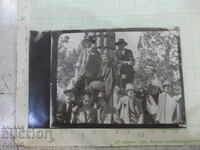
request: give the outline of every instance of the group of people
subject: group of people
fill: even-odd
[[[69,124],[112,124],[131,123],[135,124],[139,123],[143,123],[143,113],[142,104],[138,98],[134,97],[134,89],[132,84],[127,84],[126,89],[126,95],[121,98],[117,109],[113,107],[110,103],[110,101],[108,97],[107,99],[105,92],[101,91],[99,92],[96,100],[93,100],[93,96],[91,94],[87,93],[83,96],[82,105],[81,107],[76,103],[75,98],[75,92],[73,89],[64,91],[65,95],[65,99],[66,101],[60,105],[59,104],[58,112],[56,116],[58,121]],[[93,102],[95,101],[96,103]]]
[[[120,98],[117,107],[113,107],[109,99],[103,91],[99,92],[96,100],[92,99],[94,98],[90,93],[86,93],[83,97],[82,101],[82,105],[79,105],[75,99],[75,93],[74,89],[64,91],[65,97],[65,102],[59,105],[58,112],[56,116],[57,120],[61,123],[68,124],[152,124],[156,123],[163,124],[182,123],[184,116],[182,116],[184,107],[182,105],[182,101],[181,94],[178,92],[173,96],[170,95],[170,89],[172,85],[169,81],[164,81],[162,88],[163,88],[161,92],[159,87],[155,85],[151,85],[148,93],[144,93],[144,91],[139,91],[142,93],[138,94],[135,90],[133,84],[127,83],[125,90],[125,95]]]
[[[124,124],[151,124],[158,123],[163,124],[179,123],[183,122],[183,117],[181,111],[183,110],[181,98],[181,90],[179,85],[173,84],[173,88],[178,92],[174,95],[170,95],[170,88],[172,88],[172,83],[166,79],[163,83],[161,87],[153,83],[150,84],[148,88],[141,87],[140,89],[134,89],[134,63],[135,65],[133,54],[131,50],[124,48],[127,46],[127,42],[123,39],[119,39],[116,43],[117,49],[114,54],[114,60],[111,60],[107,52],[99,53],[96,48],[92,48],[93,39],[89,38],[82,41],[82,52],[75,66],[76,68],[75,77],[71,80],[72,88],[64,90],[64,101],[59,102],[56,115],[56,120],[61,124]],[[121,93],[116,92],[116,88],[117,86]],[[115,98],[116,94],[118,98]]]

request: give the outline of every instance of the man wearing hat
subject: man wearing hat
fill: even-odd
[[[122,119],[124,124],[142,124],[143,122],[143,117],[144,115],[142,107],[142,100],[138,99],[135,95],[134,91],[133,84],[128,83],[126,86],[126,90],[125,91],[126,95],[119,100],[119,105],[118,103],[117,109],[120,115],[120,119]]]
[[[73,119],[72,110],[76,107],[77,107],[75,103],[75,89],[71,88],[69,90],[69,88],[63,91],[64,95],[64,100],[62,101],[58,104],[58,110],[56,116],[57,121],[61,124],[68,124],[72,123],[74,118]]]
[[[113,108],[109,103],[109,99],[106,97],[105,92],[99,92],[97,99],[98,97],[98,104],[100,108],[97,111],[97,116],[98,124],[116,124],[120,123],[120,120],[117,112],[116,109]]]
[[[176,99],[171,96],[170,94],[172,86],[170,81],[166,79],[167,80],[164,80],[162,87],[163,88],[163,92],[159,95],[158,102],[158,109],[156,117],[156,121],[159,123],[164,124],[169,124],[174,123],[173,116],[174,113],[177,105],[177,103]]]
[[[116,61],[118,65],[117,66],[118,70],[117,68],[119,77],[122,80],[121,85],[124,89],[126,85],[126,83],[133,83],[134,77],[134,59],[133,55],[132,50],[131,50],[124,48],[128,45],[126,41],[122,38],[117,41],[119,42],[116,42],[116,46],[118,47],[117,51],[115,53],[115,61]]]
[[[101,62],[101,56],[96,47],[92,46],[95,42],[95,41],[94,37],[90,36],[87,36],[89,37],[85,39],[86,41],[86,49],[85,49],[87,52],[88,57],[86,61],[87,61],[86,64],[86,70],[85,75],[88,81],[88,85],[91,81],[95,80],[98,74]]]
[[[96,42],[95,41],[94,37],[90,36],[87,36],[86,38],[81,41],[80,50],[80,54],[77,62],[75,67],[77,68],[76,75],[77,73],[77,81],[76,83],[77,87],[82,87],[79,89],[87,90],[88,85],[93,81],[97,79],[96,78],[98,74],[101,62],[101,56],[96,47],[95,47],[92,45]]]

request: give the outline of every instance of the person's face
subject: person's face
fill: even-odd
[[[68,93],[67,95],[66,93],[66,98],[71,101],[75,101],[75,97],[74,93]]]
[[[104,99],[105,98],[100,98],[99,101],[99,103],[98,103],[101,108],[105,107],[107,105]]]
[[[90,97],[89,96],[85,96],[84,101],[83,99],[83,103],[84,107],[90,107],[92,101]]]
[[[153,86],[152,89],[152,94],[155,95],[159,93],[159,88],[155,86]]]
[[[175,85],[173,86],[174,94],[177,94],[175,95],[181,94],[181,86],[177,85]]]
[[[170,87],[169,85],[165,85],[163,88],[163,91],[167,93],[169,93]]]
[[[90,48],[92,46],[92,42],[88,40],[83,40],[81,43],[84,48]]]
[[[107,62],[108,60],[108,56],[105,54],[103,54],[102,57],[103,62]]]
[[[92,42],[91,41],[87,41],[87,44],[86,44],[89,49],[92,45]]]
[[[126,47],[125,46],[124,44],[120,44],[119,46],[118,44],[118,49],[121,50],[122,50]]]
[[[134,96],[134,90],[128,90],[127,93],[128,96],[130,97]]]

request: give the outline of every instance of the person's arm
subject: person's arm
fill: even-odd
[[[161,93],[158,98],[158,107],[155,120],[156,123],[159,123],[160,119],[161,111]]]
[[[71,116],[70,124],[71,122],[71,124],[78,123],[78,117],[79,111],[78,110],[78,106],[74,106],[72,109]]]
[[[143,124],[144,122],[144,112],[142,106],[142,104],[139,105],[140,115],[138,120],[138,124]]]
[[[117,51],[117,49],[114,53],[114,57],[115,65],[118,61]]]
[[[118,103],[116,109],[118,113],[119,111],[119,114],[122,106],[122,99],[121,97]]]
[[[120,118],[120,115],[122,107],[122,98],[120,98],[119,102],[116,108],[116,114],[118,119],[120,123],[124,123],[123,122],[122,118]]]
[[[130,52],[130,61],[129,65],[130,65],[134,66],[135,64],[135,60],[131,49]]]
[[[181,94],[176,97],[176,101],[177,103],[181,103],[182,101],[182,95]]]
[[[140,114],[140,116],[138,120],[138,124],[143,124],[144,122],[144,114]]]
[[[56,120],[58,120],[59,122],[63,122],[66,120],[63,120],[64,113],[63,115],[64,110],[66,107],[67,106],[63,103],[59,103],[58,106],[58,108],[56,116]]]
[[[96,121],[98,121],[97,117],[98,119],[97,114],[97,110],[96,109],[92,109],[94,110],[92,115],[93,119],[93,124],[99,123]]]
[[[147,110],[151,115],[155,115],[157,113],[158,107],[155,102],[153,98],[151,98],[153,97],[149,95],[146,99],[146,106]]]
[[[114,109],[113,116],[114,122],[118,124],[122,124],[123,123],[122,119],[120,119],[119,113],[117,109]]]

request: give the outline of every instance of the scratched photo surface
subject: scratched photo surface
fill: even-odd
[[[70,31],[54,31],[42,32],[32,31],[30,41],[30,62],[29,67],[31,67],[29,74],[30,78],[29,93],[29,127],[56,128],[129,128],[179,127],[185,127],[186,123],[183,81],[181,59],[180,34],[178,28],[170,29],[164,29],[146,28],[144,29],[117,29]],[[35,93],[37,85],[40,90]],[[33,100],[37,95],[39,100]]]

